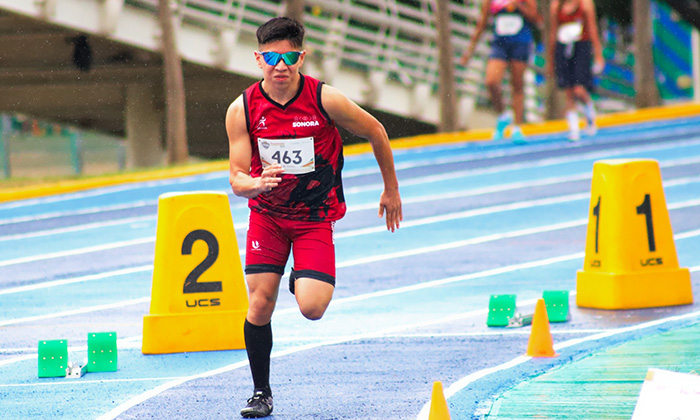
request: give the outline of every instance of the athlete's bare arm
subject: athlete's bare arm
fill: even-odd
[[[553,0],[550,5],[549,16],[550,27],[549,30],[548,49],[547,66],[547,72],[550,77],[554,77],[555,67],[556,34],[559,26],[558,17],[560,6],[560,0]]]
[[[384,184],[384,190],[380,198],[379,209],[379,217],[383,217],[386,212],[386,223],[387,229],[393,232],[399,228],[399,224],[402,219],[402,206],[394,164],[393,156],[387,134],[382,124],[371,115],[356,104],[335,88],[324,84],[322,88],[322,105],[332,120],[355,135],[367,139],[370,143],[381,172]]]
[[[537,0],[526,0],[523,2],[514,2],[515,7],[517,7],[526,19],[532,23],[536,25],[540,25],[543,23],[543,19],[538,10],[537,4]]]
[[[459,64],[463,66],[466,66],[470,60],[478,43],[478,42],[486,28],[490,12],[489,11],[491,3],[491,0],[485,0],[482,4],[480,17],[477,23],[476,29],[471,38],[469,46],[460,59]]]
[[[595,4],[593,0],[582,0],[582,5],[587,22],[594,54],[594,59],[596,74],[603,70],[604,64],[604,60],[597,22]]]
[[[252,154],[252,150],[246,124],[243,101],[243,97],[239,96],[229,107],[226,115],[225,122],[229,143],[230,183],[235,195],[247,198],[252,198],[277,186],[281,180],[280,176],[284,170],[278,165],[273,165],[263,170],[262,175],[254,178],[250,176],[250,170]]]

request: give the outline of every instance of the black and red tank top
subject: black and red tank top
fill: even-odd
[[[560,5],[557,18],[560,29],[564,25],[573,23],[578,24],[582,26],[582,31],[578,41],[590,41],[590,29],[584,12],[583,5],[580,3],[574,11],[567,14],[560,2]],[[562,2],[565,0],[561,0]]]
[[[263,168],[257,139],[292,140],[313,137],[314,171],[302,174],[283,173],[281,183],[271,191],[249,199],[249,206],[252,211],[288,219],[310,221],[334,221],[343,217],[346,211],[346,206],[342,186],[341,172],[344,162],[341,137],[334,123],[323,108],[321,101],[321,91],[323,83],[316,79],[300,74],[300,85],[296,96],[283,106],[271,99],[262,87],[262,82],[255,83],[243,92],[247,128],[250,137],[252,152],[250,175],[254,177],[260,177]]]

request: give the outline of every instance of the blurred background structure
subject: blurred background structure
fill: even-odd
[[[260,76],[251,52],[256,49],[255,28],[273,16],[290,15],[303,21],[307,28],[305,72],[336,86],[383,121],[391,138],[443,131],[489,128],[494,124],[482,78],[491,40],[484,38],[468,68],[455,66],[478,20],[481,0],[0,0],[0,112],[3,116],[0,143],[0,175],[6,178],[45,175],[115,173],[126,169],[183,163],[189,159],[225,159],[228,147],[222,120],[229,103]],[[606,66],[596,83],[595,97],[602,113],[653,105],[700,100],[700,51],[695,16],[697,0],[597,0]],[[529,123],[559,116],[547,97],[554,94],[544,75],[544,48],[540,44],[526,79],[526,118]],[[345,142],[358,141],[344,132]],[[550,1],[539,2],[545,12]],[[643,46],[644,39],[651,39],[650,47]],[[655,83],[640,83],[651,76]]]

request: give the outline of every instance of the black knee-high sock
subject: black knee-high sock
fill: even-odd
[[[261,326],[257,326],[251,323],[246,319],[244,325],[244,338],[255,390],[265,390],[270,392],[269,378],[270,366],[270,356],[273,343],[272,336],[271,323]]]

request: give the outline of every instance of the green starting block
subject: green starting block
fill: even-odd
[[[116,332],[101,332],[97,333],[88,333],[88,357],[87,372],[112,372],[117,371],[117,364],[118,360],[117,353],[117,337]]]
[[[550,323],[555,322],[566,322],[570,320],[569,291],[543,291],[543,297],[547,311],[548,318]]]
[[[509,319],[514,316],[516,308],[516,295],[512,294],[505,295],[491,295],[489,301],[489,308],[487,320],[487,326],[492,327],[505,327],[509,325]]]
[[[38,343],[38,378],[59,377],[65,377],[68,364],[68,345],[67,340],[40,340]]]

